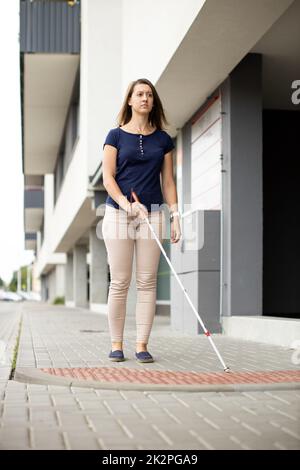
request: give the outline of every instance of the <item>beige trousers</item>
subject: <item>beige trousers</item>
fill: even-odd
[[[126,312],[126,301],[132,275],[133,256],[135,249],[136,267],[136,280],[137,292],[136,315],[137,342],[147,344],[152,327],[156,306],[157,274],[161,251],[146,221],[129,215],[123,209],[117,209],[110,205],[106,205],[102,228],[103,237],[107,251],[111,278],[108,299],[108,319],[110,334],[112,342],[123,342],[123,336]],[[166,235],[165,213],[161,210],[148,213],[148,219],[160,241],[162,243]]]

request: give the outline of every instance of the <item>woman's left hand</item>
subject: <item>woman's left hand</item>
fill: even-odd
[[[180,240],[181,236],[181,232],[179,219],[176,215],[171,223],[171,243],[176,243]]]

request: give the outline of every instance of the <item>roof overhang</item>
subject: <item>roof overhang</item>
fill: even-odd
[[[160,95],[164,97],[164,105],[172,119],[172,126],[169,130],[172,136],[176,134],[176,129],[182,128],[206,100],[227,77],[237,65],[281,16],[293,2],[293,0],[277,0],[273,2],[266,0],[255,0],[239,2],[235,0],[210,0],[205,2],[161,76],[155,84]]]
[[[33,250],[35,251],[37,247],[37,234],[32,232],[30,233],[25,232],[25,249],[28,250]]]
[[[43,222],[44,212],[44,191],[43,187],[30,187],[26,186],[24,192],[24,212],[25,232],[34,232],[40,230]]]
[[[24,215],[25,220],[24,223],[25,232],[37,232],[41,230],[41,228],[43,221],[44,213],[44,209],[40,208],[28,208],[24,209],[25,214]]]
[[[64,129],[65,122],[74,85],[81,57],[77,54],[61,54],[35,53],[33,54],[24,54],[24,173],[30,175],[40,175],[54,172],[55,165]]]

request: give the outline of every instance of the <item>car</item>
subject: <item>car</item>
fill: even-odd
[[[31,291],[31,292],[28,293],[28,298],[29,296],[28,300],[33,301],[41,301],[41,295],[39,293]]]
[[[0,300],[5,301],[11,301],[18,302],[23,300],[23,298],[15,292],[9,291],[1,291],[0,294]]]
[[[29,293],[25,291],[17,291],[17,295],[19,295],[22,299],[23,300],[30,300],[30,293]]]
[[[34,301],[40,301],[41,299],[41,298],[40,294],[32,291],[29,292],[25,291],[17,291],[17,294],[22,297],[23,300]]]

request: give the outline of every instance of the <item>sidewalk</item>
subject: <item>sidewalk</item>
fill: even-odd
[[[171,331],[168,317],[156,317],[148,348],[156,360],[149,364],[140,364],[135,359],[135,326],[133,317],[127,319],[124,338],[126,361],[119,363],[111,362],[107,357],[110,350],[110,342],[106,316],[92,313],[88,310],[24,304],[22,330],[15,376],[16,380],[33,383],[86,386],[90,387],[129,390],[188,390],[197,391],[258,390],[293,388],[300,388],[300,369],[291,362],[292,351],[277,347],[229,338],[216,335],[212,337],[225,360],[232,372],[226,375],[207,338],[203,335],[192,337]]]
[[[214,335],[213,338],[231,372],[225,374],[206,336],[191,337],[170,331],[168,317],[156,317],[148,348],[156,360],[150,364],[138,364],[134,358],[135,344],[135,320],[128,318],[125,326],[124,350],[127,360],[122,363],[113,363],[107,358],[110,346],[106,316],[86,310],[35,303],[9,304],[2,302],[0,306],[0,325],[1,339],[7,342],[11,358],[22,318],[22,325],[14,380],[9,380],[10,373],[9,360],[0,367],[0,387],[2,410],[0,416],[0,448],[55,449],[300,449],[299,403],[300,393],[299,367],[291,361],[293,351],[278,347]]]

